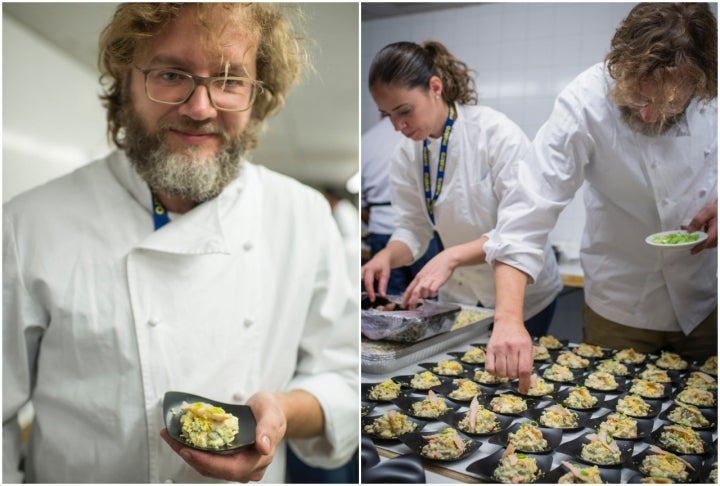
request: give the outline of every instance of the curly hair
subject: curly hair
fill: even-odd
[[[310,68],[309,54],[303,44],[306,39],[300,32],[303,17],[300,9],[273,3],[126,3],[118,7],[111,21],[100,35],[98,64],[103,93],[100,97],[107,111],[108,135],[118,148],[124,148],[125,104],[129,101],[128,94],[129,72],[135,65],[136,60],[149,46],[151,42],[183,9],[194,8],[198,23],[205,31],[205,37],[199,41],[209,50],[215,49],[222,63],[222,50],[219,39],[229,28],[242,29],[255,44],[257,80],[262,82],[263,89],[254,102],[249,123],[246,130],[252,133],[247,148],[253,148],[257,142],[257,134],[265,119],[281,109],[290,90],[297,83],[304,68]],[[218,27],[216,18],[222,18],[225,24]],[[284,12],[293,9],[292,14]]]
[[[694,96],[701,100],[710,100],[717,97],[717,21],[707,4],[687,3],[642,3],[634,7],[618,28],[612,40],[610,50],[606,57],[608,71],[616,83],[611,95],[616,102],[621,105],[638,96],[640,81],[653,80],[659,89],[661,104],[670,105],[677,96],[675,90],[679,84],[695,87]]]
[[[436,41],[427,40],[421,44],[410,42],[399,42],[387,45],[377,53],[371,64],[369,74],[369,84],[370,90],[379,83],[390,85],[401,86],[408,89],[419,88],[425,92],[429,91],[429,81],[432,76],[438,76],[443,83],[442,96],[446,103],[477,104],[478,100],[474,78],[470,75],[475,72],[463,62],[454,57],[443,44]]]

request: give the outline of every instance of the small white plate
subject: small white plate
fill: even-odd
[[[701,231],[697,231],[692,234],[700,236],[696,241],[674,244],[667,244],[657,243],[652,241],[658,237],[674,234],[678,234],[687,235],[691,233],[684,230],[672,230],[670,231],[665,231],[652,234],[646,237],[645,241],[648,245],[660,248],[671,249],[678,249],[691,248],[707,239],[707,234]]]

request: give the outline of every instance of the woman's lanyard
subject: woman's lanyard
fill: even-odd
[[[443,131],[439,155],[439,161],[437,169],[435,190],[433,195],[431,188],[428,142],[426,138],[423,142],[423,173],[424,187],[426,207],[433,226],[435,224],[434,215],[434,205],[441,192],[443,183],[448,144],[449,138],[455,118],[455,110],[452,103],[449,108],[449,114]]]
[[[154,229],[157,230],[169,222],[169,217],[167,212],[161,202],[151,192],[154,225]]]

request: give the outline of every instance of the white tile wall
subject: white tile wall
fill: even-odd
[[[403,40],[419,42],[432,38],[444,43],[453,54],[477,71],[476,81],[481,103],[502,111],[512,119],[532,138],[551,112],[554,99],[561,89],[578,74],[596,62],[602,61],[617,26],[635,4],[631,3],[495,3],[491,4],[474,4],[440,11],[362,22],[361,36],[361,83],[362,131],[366,130],[377,121],[377,110],[367,90],[368,69],[374,55],[387,44]],[[550,238],[569,258],[577,257],[585,218],[580,190],[577,197],[562,214]]]

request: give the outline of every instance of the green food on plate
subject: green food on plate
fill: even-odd
[[[652,238],[652,242],[656,244],[667,245],[673,245],[690,243],[694,242],[698,240],[700,236],[699,234],[692,234],[680,232],[671,233],[662,235],[658,235]]]

